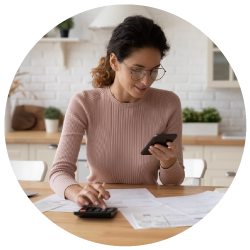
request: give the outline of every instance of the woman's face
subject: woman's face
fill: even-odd
[[[114,82],[111,87],[115,96],[119,101],[124,102],[135,102],[143,96],[151,85],[152,85],[154,81],[150,75],[150,71],[146,71],[146,75],[141,79],[135,81],[131,79],[131,75],[130,71],[136,70],[137,71],[142,70],[140,69],[151,70],[160,66],[161,54],[159,50],[154,48],[143,48],[135,51],[127,58],[121,63],[118,62],[114,53],[111,53],[110,58],[111,67],[116,71],[116,74]],[[134,73],[133,76],[134,79]]]

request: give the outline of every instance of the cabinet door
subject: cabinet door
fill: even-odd
[[[207,86],[213,88],[238,88],[240,87],[238,81],[234,72],[233,72],[232,68],[224,55],[216,45],[208,38],[207,51]]]
[[[26,143],[7,143],[6,146],[8,154],[10,160],[20,160],[27,161],[29,158],[28,144]]]
[[[87,183],[86,177],[87,178],[89,176],[90,172],[90,168],[89,168],[86,160],[78,160],[77,166],[78,164],[77,174],[78,172],[77,179],[78,183]]]
[[[183,159],[203,159],[204,156],[203,151],[203,146],[201,145],[183,145]]]
[[[229,172],[232,173],[237,173],[243,153],[244,147],[240,146],[204,146],[204,155],[207,162],[207,170],[204,179],[204,185],[209,186],[225,186],[229,187],[232,182],[234,178],[233,176],[227,176]]]
[[[46,162],[48,166],[48,170],[44,181],[47,182],[50,180],[48,179],[54,159],[56,153],[57,145],[53,144],[29,144],[29,160],[39,160],[44,161]]]
[[[234,176],[231,176],[227,174],[229,172],[222,170],[207,170],[205,175],[204,182],[204,186],[222,186],[229,187],[234,179]],[[230,171],[230,173],[235,173],[236,175],[236,172]]]

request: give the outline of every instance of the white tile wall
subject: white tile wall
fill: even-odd
[[[245,109],[242,95],[240,89],[206,89],[206,73],[207,53],[206,36],[194,26],[178,17],[160,10],[148,8],[157,23],[161,25],[171,45],[171,50],[168,56],[162,60],[162,64],[165,68],[168,71],[162,80],[153,84],[153,87],[165,89],[173,91],[180,97],[183,108],[188,106],[200,111],[202,108],[211,107],[215,107],[219,110],[222,120],[219,128],[220,132],[229,131],[246,131]],[[15,95],[11,97],[13,103],[14,98],[18,98],[18,104],[32,104],[46,107],[52,105],[60,108],[64,114],[70,99],[73,95],[85,89],[90,89],[93,87],[89,83],[91,80],[90,70],[98,65],[99,58],[107,53],[105,49],[111,35],[111,31],[103,30],[92,31],[88,29],[88,25],[101,8],[97,8],[74,16],[75,28],[70,31],[70,37],[77,37],[89,40],[78,43],[68,43],[66,47],[66,53],[68,64],[68,69],[64,70],[61,66],[60,55],[56,43],[37,43],[24,59],[20,67],[21,72],[29,72],[29,75],[25,75],[21,78],[26,90],[32,90],[37,96],[39,100],[34,100],[31,94],[27,91],[27,98],[23,97],[21,93]],[[50,35],[54,30],[49,32]]]

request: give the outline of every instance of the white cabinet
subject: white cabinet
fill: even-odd
[[[77,181],[80,183],[85,183],[87,182],[86,178],[88,177],[90,173],[90,169],[87,162],[86,149],[86,144],[82,144],[80,148],[79,154],[78,157],[78,161],[77,174],[78,172]]]
[[[221,146],[199,145],[183,145],[183,158],[188,159],[194,159],[201,158],[206,160],[207,164],[207,170],[201,184],[207,186],[230,186],[239,167],[244,148],[243,146]],[[44,180],[48,182],[48,178],[54,159],[56,153],[57,145],[53,144],[24,143],[7,143],[7,149],[10,160],[42,160],[46,162],[48,166],[48,171]],[[79,154],[79,158],[77,163],[76,180],[81,183],[86,182],[86,177],[91,173],[87,163],[86,150],[86,144],[82,144]]]
[[[199,145],[183,145],[183,158],[189,159],[194,158],[194,159],[201,158],[206,160],[207,164],[207,170],[203,179],[201,182],[201,185],[208,186],[225,186],[229,187],[230,186],[239,167],[240,163],[243,154],[244,146],[221,146]]]
[[[49,174],[50,174],[54,159],[56,153],[57,145],[53,144],[35,144],[31,143],[33,144],[29,144],[29,160],[36,161],[44,161],[47,163],[48,169],[46,176],[44,181],[47,182],[49,181]]]
[[[24,143],[15,143],[13,144],[6,144],[6,146],[8,154],[10,160],[21,160],[25,161],[29,160],[29,149],[28,144]]]
[[[183,158],[188,159],[194,159],[203,158],[204,156],[203,150],[204,150],[202,145],[183,145]]]
[[[225,56],[215,44],[208,38],[207,47],[207,87],[212,88],[238,88],[240,87],[236,76],[226,57]]]
[[[243,146],[204,146],[204,157],[207,163],[208,168],[204,178],[204,186],[212,186],[216,185],[223,186],[230,186],[234,178],[234,174],[236,174],[239,167],[243,152],[244,148]]]
[[[24,161],[31,160],[37,160],[44,161],[46,162],[48,166],[48,170],[44,181],[48,182],[48,177],[50,173],[53,162],[56,152],[57,145],[55,144],[48,144],[28,143],[8,143],[6,144],[8,155],[10,160],[20,160]]]

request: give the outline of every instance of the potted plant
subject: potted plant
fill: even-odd
[[[74,23],[72,17],[68,19],[67,19],[56,26],[60,31],[61,37],[68,37],[69,33],[69,30],[73,28],[74,27]]]
[[[183,124],[183,135],[218,135],[218,125],[221,120],[221,118],[218,112],[215,108],[204,108],[201,113],[196,111],[192,108],[187,107],[183,109],[182,108]]]
[[[59,120],[62,116],[61,111],[59,109],[50,106],[50,107],[44,109],[44,115],[46,130],[47,133],[54,133],[58,131]]]

